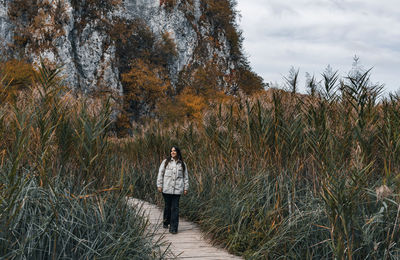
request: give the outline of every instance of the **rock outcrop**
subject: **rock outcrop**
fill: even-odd
[[[211,60],[218,65],[221,71],[227,75],[231,75],[240,62],[240,52],[235,53],[234,39],[239,36],[226,31],[226,25],[233,21],[220,22],[209,9],[209,5],[200,0],[105,0],[101,1],[89,0],[0,0],[0,49],[9,56],[24,55],[37,64],[41,58],[57,64],[63,64],[63,74],[68,85],[88,91],[101,87],[106,87],[122,92],[121,75],[129,66],[129,60],[136,58],[137,53],[146,51],[140,49],[151,41],[150,52],[167,41],[174,47],[173,55],[163,57],[165,67],[173,84],[177,82],[180,72],[192,66],[205,64]],[[146,38],[140,35],[140,30],[144,30]]]
[[[12,42],[12,25],[8,18],[7,11],[7,4],[6,0],[0,0],[0,49],[4,50],[6,47],[8,43]]]

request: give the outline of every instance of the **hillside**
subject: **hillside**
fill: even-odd
[[[151,115],[161,95],[171,97],[185,91],[187,100],[194,96],[216,96],[216,92],[236,95],[241,88],[246,94],[264,88],[261,78],[252,72],[242,52],[240,31],[237,31],[235,2],[228,0],[153,0],[149,1],[117,0],[96,1],[92,0],[83,1],[69,0],[58,1],[20,0],[1,0],[0,5],[0,31],[3,38],[2,53],[6,60],[15,59],[24,60],[37,65],[42,58],[48,63],[63,66],[62,74],[70,87],[87,93],[99,90],[111,90],[123,95],[125,111],[130,111],[129,118],[136,119],[143,115]]]

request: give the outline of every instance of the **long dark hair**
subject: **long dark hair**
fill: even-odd
[[[182,157],[180,149],[176,146],[173,146],[170,148],[169,155],[166,160],[165,167],[167,167],[168,163],[172,160],[171,153],[172,149],[174,148],[176,150],[178,159],[177,162],[177,163],[181,163],[183,170],[184,173],[185,171],[185,164]]]

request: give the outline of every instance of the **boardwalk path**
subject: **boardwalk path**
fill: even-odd
[[[213,247],[207,240],[202,237],[200,230],[196,224],[186,221],[180,218],[178,234],[173,235],[168,232],[168,230],[161,228],[162,216],[162,211],[157,206],[134,198],[130,198],[128,203],[132,205],[137,205],[142,207],[149,220],[151,225],[160,227],[159,236],[164,236],[164,240],[171,243],[171,250],[177,259],[203,259],[207,260],[213,259],[217,260],[234,259],[243,259],[241,258],[230,254],[224,250],[219,248]]]

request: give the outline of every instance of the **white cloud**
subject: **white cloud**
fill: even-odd
[[[374,67],[372,73],[372,80],[386,83],[386,91],[395,91],[400,88],[400,79],[397,74],[400,67],[400,9],[396,0],[384,0],[380,1],[370,0],[361,1],[357,0],[298,0],[294,1],[284,0],[238,0],[238,9],[242,17],[240,23],[245,38],[244,45],[245,52],[249,55],[250,62],[254,70],[262,76],[268,82],[283,82],[282,75],[286,75],[292,65],[300,68],[302,75],[307,71],[319,75],[328,64],[337,69],[344,75],[351,68],[352,58],[355,55],[359,56],[362,63],[366,68]]]

